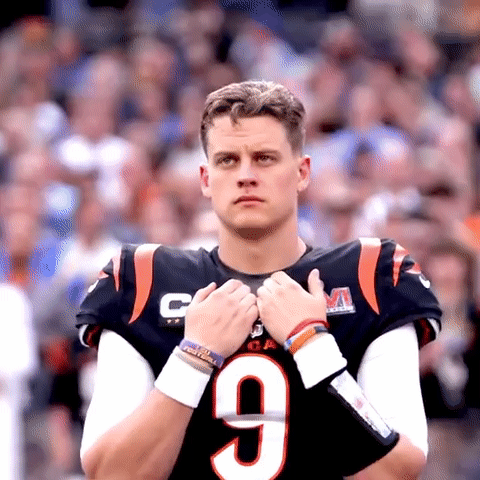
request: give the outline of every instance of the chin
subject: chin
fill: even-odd
[[[272,222],[263,215],[253,214],[250,212],[242,215],[237,215],[227,218],[227,222],[234,228],[237,229],[250,228],[254,229],[259,228],[266,228]]]
[[[227,228],[237,236],[242,238],[246,240],[258,240],[266,237],[273,233],[276,229],[276,224],[268,222],[262,221],[253,221],[251,220],[247,222],[234,222],[236,223],[229,222]]]
[[[264,238],[268,237],[271,232],[272,234],[273,228],[251,227],[244,227],[235,229],[235,234],[239,237],[245,240],[250,241],[257,241]]]

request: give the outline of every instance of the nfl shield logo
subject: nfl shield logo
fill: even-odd
[[[261,336],[263,333],[264,329],[263,325],[259,319],[257,320],[256,320],[252,326],[252,329],[250,333],[250,336],[253,338]]]

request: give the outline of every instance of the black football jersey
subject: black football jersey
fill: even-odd
[[[222,368],[214,373],[188,427],[180,455],[170,478],[183,479],[193,476],[204,479],[287,479],[310,478],[315,470],[323,480],[341,479],[340,467],[344,453],[340,445],[332,444],[330,432],[342,429],[322,406],[323,400],[305,389],[292,356],[272,339],[259,319],[241,348],[225,362]],[[82,303],[77,319],[84,343],[96,347],[102,328],[112,330],[123,337],[146,359],[157,377],[174,348],[183,338],[185,312],[196,291],[214,281],[219,286],[231,278],[238,278],[255,290],[269,275],[248,275],[230,269],[219,260],[218,249],[189,251],[151,244],[127,246],[106,266]],[[429,282],[405,250],[393,241],[367,238],[328,249],[309,249],[297,262],[284,271],[306,289],[308,274],[317,267],[324,283],[330,329],[348,363],[348,371],[356,377],[361,360],[368,346],[382,334],[410,322],[414,323],[421,345],[435,338],[439,329],[441,312]]]

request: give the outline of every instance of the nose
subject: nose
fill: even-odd
[[[258,184],[257,176],[250,162],[242,162],[239,170],[238,171],[237,185],[240,187],[255,186]]]

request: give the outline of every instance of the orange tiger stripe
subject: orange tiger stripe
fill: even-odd
[[[379,238],[360,238],[361,248],[358,267],[358,277],[361,290],[365,298],[373,310],[379,315],[379,308],[376,296],[375,285],[375,273],[381,247],[381,242]]]
[[[139,316],[142,312],[145,306],[153,284],[153,257],[156,250],[160,245],[158,244],[145,244],[138,246],[134,254],[134,264],[136,291],[134,305],[132,315],[128,323],[130,324],[137,320]]]
[[[415,262],[413,266],[405,272],[415,274],[421,274],[422,272],[421,268],[419,264]]]
[[[115,287],[116,291],[119,291],[120,285],[120,258],[121,252],[120,252],[112,258],[113,268],[113,272]]]
[[[407,250],[397,244],[394,252],[393,259],[393,286],[397,286],[399,279],[400,269],[404,259],[408,254]]]
[[[109,275],[102,270],[102,271],[99,272],[98,276],[98,280],[104,279],[109,277]]]

